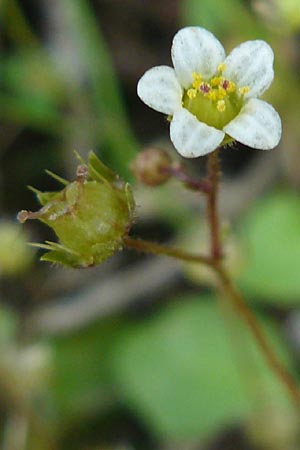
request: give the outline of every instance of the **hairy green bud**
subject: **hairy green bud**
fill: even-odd
[[[93,266],[102,262],[122,248],[123,238],[128,234],[133,220],[134,202],[130,187],[100,161],[93,152],[90,152],[87,166],[77,154],[81,163],[78,167],[75,181],[69,182],[49,172],[48,173],[66,186],[61,191],[53,192],[43,192],[33,189],[42,207],[38,212],[22,211],[17,215],[20,222],[24,222],[28,219],[38,219],[53,229],[59,239],[59,243],[49,242],[34,245],[50,251],[41,256],[41,260],[57,263],[70,267],[81,268]]]

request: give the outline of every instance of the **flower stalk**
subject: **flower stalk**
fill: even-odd
[[[149,253],[157,255],[162,255],[172,257],[183,261],[190,262],[195,262],[204,264],[213,268],[215,263],[213,259],[204,255],[195,254],[183,251],[183,250],[148,241],[138,238],[134,238],[127,236],[123,240],[123,245],[129,249],[132,249],[141,252]]]
[[[188,188],[200,192],[204,194],[210,194],[211,188],[209,180],[202,180],[196,179],[190,176],[185,172],[184,168],[180,165],[176,164],[177,165],[171,165],[162,169],[161,168],[162,172],[168,174],[179,181],[180,181]]]
[[[300,392],[293,379],[274,352],[268,341],[255,316],[240,293],[236,288],[229,275],[221,264],[214,265],[214,270],[218,277],[220,284],[220,288],[226,295],[231,302],[235,310],[244,321],[258,344],[269,366],[276,375],[277,377],[286,388],[292,400],[296,407],[299,407],[300,403]]]
[[[219,147],[216,150],[208,155],[207,164],[208,177],[202,182],[191,178],[182,170],[173,169],[173,176],[183,182],[186,186],[199,191],[206,194],[207,210],[207,219],[210,231],[210,256],[198,255],[163,245],[139,239],[135,239],[128,236],[124,238],[124,246],[130,249],[158,255],[163,255],[189,262],[197,262],[205,265],[211,268],[217,277],[220,290],[225,294],[235,310],[242,319],[252,334],[267,362],[270,368],[285,387],[293,403],[298,407],[300,406],[300,393],[292,377],[278,358],[268,341],[255,316],[240,293],[237,289],[224,267],[222,260],[223,256],[218,209],[218,197],[220,172],[219,157]]]
[[[218,157],[219,149],[218,149],[208,155],[207,167],[208,171],[208,177],[210,185],[210,189],[208,193],[207,202],[207,215],[210,229],[211,239],[211,257],[217,262],[222,256],[222,252],[220,238],[220,226],[219,221],[217,204],[218,198],[218,189],[220,174],[219,160]]]
[[[244,321],[260,348],[269,366],[277,376],[278,378],[286,388],[292,400],[298,408],[300,405],[300,393],[293,379],[277,357],[269,343],[255,316],[240,293],[235,286],[223,265],[221,260],[223,255],[220,233],[220,228],[218,210],[218,192],[219,188],[220,168],[218,156],[219,156],[219,149],[216,149],[214,152],[208,155],[208,176],[210,183],[210,191],[207,197],[207,217],[210,229],[211,239],[211,258],[213,262],[212,266],[220,284],[220,288],[231,302],[235,310]]]

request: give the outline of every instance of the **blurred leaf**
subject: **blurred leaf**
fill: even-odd
[[[91,83],[91,99],[95,106],[98,119],[98,132],[101,138],[105,138],[103,142],[109,165],[113,167],[127,180],[133,178],[128,168],[129,163],[133,158],[137,150],[137,143],[134,137],[124,110],[120,89],[118,82],[107,47],[100,31],[99,26],[94,13],[90,8],[89,2],[85,0],[62,0],[60,6],[65,12],[64,16],[68,18],[68,26],[72,33],[72,39],[74,39],[79,58],[86,71]]]
[[[27,50],[12,55],[4,61],[2,61],[2,75],[5,87],[16,94],[23,95],[31,95],[35,97],[43,98],[45,102],[47,102],[53,105],[59,104],[61,100],[65,95],[61,81],[52,66],[51,62],[45,53],[38,50],[32,51]]]
[[[111,347],[123,324],[113,320],[102,323],[99,323],[65,337],[57,338],[53,341],[54,366],[53,389],[53,393],[60,419],[63,423],[77,420],[83,416],[91,414],[109,409],[114,402],[114,396],[112,392],[111,383],[108,373],[108,366],[110,361]]]
[[[115,350],[114,376],[118,388],[126,403],[135,413],[140,415],[151,430],[160,437],[167,439],[203,438],[215,432],[222,426],[239,421],[252,410],[247,400],[240,377],[243,373],[242,381],[251,391],[251,405],[257,403],[260,409],[262,399],[278,405],[287,400],[285,395],[259,353],[240,321],[230,324],[233,328],[228,336],[224,321],[213,302],[214,298],[205,298],[205,303],[193,298],[183,298],[180,303],[171,305],[159,316],[130,327],[120,337]],[[243,363],[241,368],[245,371],[238,370],[234,362],[236,352],[239,356],[238,361]],[[278,348],[283,351],[279,344],[278,337],[273,329],[273,337]],[[238,348],[231,346],[234,341]],[[233,342],[228,337],[234,338]]]
[[[297,305],[300,301],[300,279],[299,275],[300,259],[300,196],[284,190],[267,196],[256,203],[247,216],[240,231],[241,237],[244,241],[246,253],[246,260],[245,269],[240,278],[240,285],[257,300],[264,300],[274,304],[289,305]]]
[[[5,346],[12,343],[16,335],[17,329],[17,322],[16,318],[12,312],[11,312],[7,309],[1,306],[0,311],[0,347]]]
[[[209,0],[184,0],[182,3],[182,16],[184,24],[188,25],[192,24],[202,26],[219,36],[225,34],[227,35],[233,33],[235,37],[238,36],[243,40],[243,36],[249,38],[257,38],[257,32],[261,33],[259,37],[263,37],[263,27],[260,27],[255,17],[244,1],[238,0],[220,0],[216,3]]]
[[[134,193],[135,202],[139,210],[139,214],[145,219],[153,220],[154,217],[164,221],[180,232],[184,229],[185,226],[190,225],[191,219],[192,208],[188,201],[186,201],[186,195],[190,195],[175,182],[171,181],[164,185],[160,186],[155,189],[140,185],[135,186]]]
[[[1,95],[1,117],[28,126],[49,131],[55,130],[58,131],[61,127],[61,115],[59,108],[65,96],[65,92],[48,59],[44,54],[37,50],[15,54],[2,62],[2,69],[3,91]]]
[[[19,46],[24,48],[29,46],[34,47],[38,47],[38,41],[23,13],[18,0],[0,0],[0,18],[2,27],[10,38]]]
[[[16,123],[20,125],[29,126],[45,131],[48,133],[57,133],[61,128],[61,117],[57,110],[40,98],[31,96],[25,96],[19,97],[0,93],[0,100],[1,105],[0,118]]]

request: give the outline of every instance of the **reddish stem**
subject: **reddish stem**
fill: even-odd
[[[165,167],[161,169],[163,173],[166,173],[172,176],[178,180],[182,182],[190,189],[195,190],[201,192],[205,194],[209,194],[211,190],[211,188],[210,183],[206,180],[199,180],[192,177],[187,174],[182,166],[178,165],[174,166]]]
[[[293,379],[282,363],[274,352],[266,337],[264,332],[257,321],[255,316],[241,295],[232,282],[224,268],[220,264],[215,266],[215,270],[218,275],[222,289],[230,300],[235,310],[242,318],[247,325],[264,355],[265,359],[269,366],[285,386],[289,393],[291,398],[296,406],[299,407],[300,401],[300,393]]]
[[[187,252],[183,250],[178,249],[164,245],[151,242],[138,238],[134,238],[127,236],[123,238],[123,242],[126,247],[137,251],[141,251],[146,253],[150,253],[158,255],[163,255],[175,258],[181,260],[189,262],[195,262],[202,263],[209,266],[213,267],[214,263],[210,258],[204,255],[195,254]]]
[[[218,190],[220,174],[219,160],[218,157],[219,149],[218,149],[208,155],[207,166],[209,183],[211,188],[208,193],[207,202],[207,212],[208,220],[210,228],[211,240],[211,255],[214,260],[218,260],[222,258],[222,248],[220,238],[219,222],[217,202],[218,200]]]

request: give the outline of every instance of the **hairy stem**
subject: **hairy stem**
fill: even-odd
[[[257,321],[255,316],[247,305],[243,297],[236,288],[224,267],[221,260],[223,253],[220,232],[220,228],[218,210],[218,193],[220,173],[219,159],[218,158],[219,148],[213,152],[209,154],[207,166],[208,174],[208,179],[210,183],[210,190],[207,196],[207,217],[210,229],[211,249],[211,257],[214,262],[213,267],[220,283],[220,288],[226,295],[231,302],[234,308],[247,325],[260,348],[269,366],[277,376],[280,381],[286,386],[291,398],[298,407],[300,403],[299,391],[293,379],[277,357],[265,336],[263,331]]]
[[[265,357],[266,362],[289,392],[291,398],[297,407],[300,403],[300,393],[293,379],[274,352],[256,318],[244,299],[235,286],[224,268],[220,265],[215,265],[214,268],[220,282],[220,287],[231,302],[235,310],[244,321],[250,330]]]
[[[222,257],[222,251],[220,237],[220,229],[217,203],[218,201],[218,192],[220,172],[219,162],[218,155],[219,151],[218,149],[208,155],[207,166],[208,175],[208,179],[210,184],[210,190],[207,197],[207,217],[208,219],[211,237],[211,255],[213,259],[218,260]]]
[[[210,182],[207,180],[202,180],[196,179],[187,174],[184,168],[180,165],[172,165],[174,166],[164,167],[162,170],[163,173],[166,173],[170,175],[174,178],[182,182],[187,187],[192,190],[197,190],[195,191],[201,192],[205,194],[208,194],[211,190]]]
[[[191,262],[195,262],[202,263],[209,266],[213,266],[214,264],[213,260],[207,256],[190,253],[182,250],[148,241],[139,238],[137,239],[126,236],[123,240],[124,245],[129,249],[133,249],[137,251],[159,255],[163,255],[171,257],[184,261]]]
[[[220,227],[218,211],[218,195],[220,172],[219,160],[218,158],[219,148],[208,155],[207,165],[208,175],[207,179],[203,181],[194,180],[181,169],[172,168],[172,175],[184,183],[188,187],[199,191],[206,194],[207,208],[207,216],[210,232],[210,256],[198,255],[163,245],[154,243],[140,239],[135,239],[128,237],[124,237],[124,244],[127,248],[154,254],[169,256],[185,261],[202,263],[211,268],[215,273],[220,285],[220,290],[224,292],[237,312],[249,329],[262,352],[269,366],[277,377],[286,388],[292,400],[298,408],[300,404],[300,393],[293,379],[284,366],[278,358],[268,341],[255,316],[240,293],[235,286],[227,272],[222,262],[223,252],[220,234]]]

